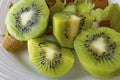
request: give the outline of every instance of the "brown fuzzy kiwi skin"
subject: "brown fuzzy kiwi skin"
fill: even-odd
[[[109,4],[108,5],[108,0],[87,0],[90,2],[95,4],[95,5],[94,9],[101,8],[101,9],[105,9]]]
[[[21,51],[25,49],[26,49],[27,45],[25,42],[21,42],[10,36],[8,32],[6,31],[4,38],[2,42],[2,44],[3,48],[9,52],[14,53],[20,52]]]

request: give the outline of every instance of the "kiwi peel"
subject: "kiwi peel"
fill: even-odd
[[[27,48],[27,47],[26,44],[27,46],[26,42],[22,42],[17,40],[11,36],[10,36],[8,32],[6,31],[2,44],[3,48],[8,51],[14,53],[20,52],[21,51]]]
[[[7,16],[5,22],[7,26],[7,29],[11,36],[12,36],[18,40],[23,41],[25,41],[32,38],[41,36],[46,30],[47,28],[48,19],[49,15],[49,10],[45,1],[43,0],[30,0],[24,1],[26,0],[20,0],[20,1],[13,5],[9,11]]]
[[[68,72],[72,67],[74,63],[74,58],[73,54],[71,50],[66,48],[63,48],[59,46],[55,43],[42,38],[34,38],[36,39],[32,39],[28,40],[28,48],[30,61],[35,65],[40,72],[50,77],[58,77],[62,76]],[[69,64],[68,62],[69,60]]]
[[[117,36],[120,36],[120,34],[114,30],[109,28],[101,27],[103,28],[97,28],[91,29],[84,31],[83,31],[79,34],[78,35],[74,42],[74,47],[77,54],[80,62],[85,70],[90,74],[95,77],[100,78],[111,78],[119,75],[120,73],[120,71],[117,70],[120,70],[120,66],[119,65],[120,61],[119,57],[120,59],[120,51],[119,53],[120,45],[120,40],[119,42],[120,38]]]
[[[9,10],[13,5],[12,1],[9,6]]]

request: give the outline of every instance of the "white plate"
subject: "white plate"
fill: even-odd
[[[0,80],[100,80],[95,78],[94,78],[88,74],[88,73],[84,71],[80,64],[79,63],[77,58],[75,64],[73,67],[67,74],[61,77],[57,78],[51,78],[47,77],[36,70],[36,69],[29,61],[28,54],[27,50],[22,52],[23,53],[21,53],[14,55],[7,52],[3,49],[1,44],[3,39],[4,38],[0,37]],[[0,0],[0,35],[4,33],[6,29],[6,27],[4,23],[5,18],[8,11],[8,7],[10,3],[11,2],[15,3],[16,2],[19,0]],[[115,2],[113,3],[117,2],[120,3],[120,0],[108,0],[111,2]],[[109,79],[112,80],[120,80],[120,77],[119,76],[113,79]]]

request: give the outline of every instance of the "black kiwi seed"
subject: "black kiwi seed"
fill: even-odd
[[[88,37],[88,35],[85,36]]]

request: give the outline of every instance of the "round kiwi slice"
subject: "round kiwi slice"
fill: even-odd
[[[110,78],[116,76],[120,74],[120,63],[119,65],[120,61],[120,43],[119,39],[120,41],[119,35],[120,37],[120,33],[119,33],[112,29],[104,27],[100,28],[90,29],[89,30],[83,31],[78,35],[74,42],[74,46],[75,50],[76,51],[80,62],[85,70],[91,74],[93,76],[99,78]]]
[[[62,76],[69,71],[72,67],[74,63],[74,58],[73,54],[71,50],[66,48],[62,48],[56,44],[50,41],[46,40],[42,38],[34,38],[36,39],[32,39],[28,40],[28,48],[30,61],[35,65],[40,72],[50,77],[57,77]]]
[[[46,4],[45,0],[20,0],[20,1],[13,5],[10,9],[7,15],[5,22],[7,26],[7,29],[11,36],[12,36],[18,40],[25,41],[29,39],[37,37],[42,35],[45,31],[47,27],[48,20],[49,14],[49,10]]]

